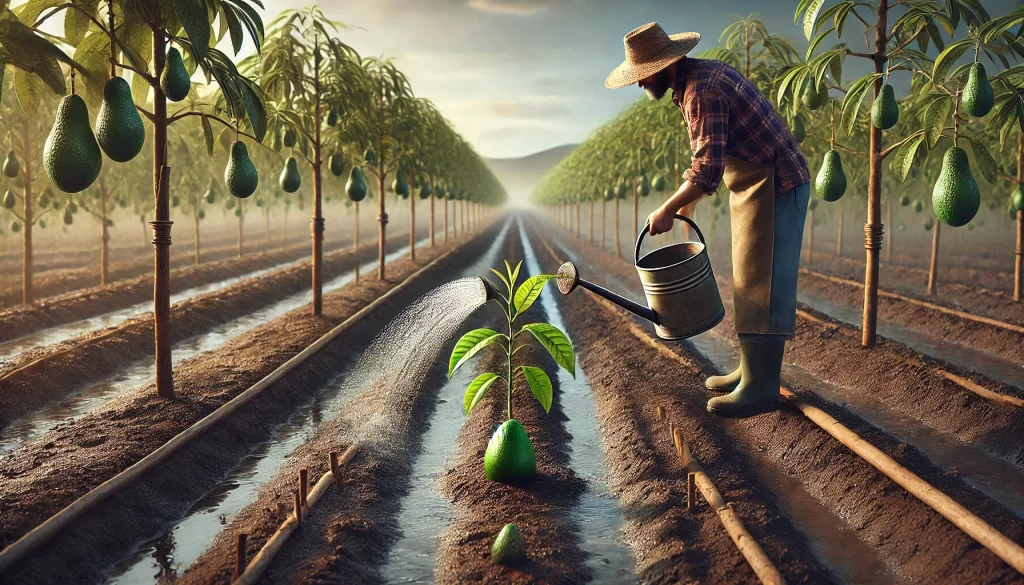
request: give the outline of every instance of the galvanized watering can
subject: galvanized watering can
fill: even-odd
[[[562,294],[567,295],[579,285],[654,323],[659,337],[668,340],[678,340],[695,336],[716,326],[724,317],[725,311],[707,253],[704,237],[695,222],[688,218],[677,214],[675,217],[688,223],[697,235],[700,242],[686,242],[669,245],[640,257],[642,242],[649,229],[646,224],[637,237],[634,260],[650,308],[643,306],[593,283],[581,279],[577,268],[571,261],[560,266],[557,286]]]

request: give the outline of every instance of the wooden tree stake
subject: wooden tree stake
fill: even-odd
[[[658,406],[656,412],[656,420],[660,421],[665,419],[665,411],[663,407],[662,406]]]
[[[307,507],[308,481],[308,471],[305,469],[300,469],[298,477],[298,489],[300,496],[300,500],[301,504],[304,508]]]
[[[244,573],[247,566],[247,551],[247,533],[237,533],[236,548],[235,569],[234,571],[233,580],[238,578]]]
[[[689,471],[687,482],[687,511],[692,512],[696,505],[695,500],[695,473]]]
[[[303,518],[302,509],[301,498],[300,494],[298,490],[293,490],[293,510],[294,516],[298,524],[301,525]]]

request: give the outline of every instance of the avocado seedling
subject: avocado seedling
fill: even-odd
[[[537,275],[527,279],[517,287],[521,262],[514,269],[505,261],[506,274],[492,269],[506,289],[507,295],[487,280],[488,298],[501,306],[507,321],[507,334],[486,328],[477,329],[467,333],[456,343],[449,360],[449,377],[479,352],[496,343],[505,353],[505,364],[502,373],[487,372],[480,374],[471,382],[464,395],[464,411],[466,415],[482,400],[488,390],[499,381],[505,385],[507,402],[507,419],[493,434],[485,451],[484,464],[487,480],[514,483],[531,479],[536,473],[536,458],[534,449],[524,427],[514,419],[512,397],[516,380],[525,381],[534,396],[546,412],[550,412],[553,398],[553,385],[547,373],[540,367],[525,365],[515,366],[513,357],[526,346],[526,342],[516,345],[517,339],[527,334],[532,335],[549,353],[557,364],[575,377],[575,356],[571,343],[562,331],[550,324],[541,322],[518,326],[517,321],[535,304],[548,280],[558,278],[558,275]]]
[[[519,563],[526,559],[526,543],[515,524],[509,523],[504,526],[495,539],[492,545],[491,557],[494,562],[499,564],[512,565]]]

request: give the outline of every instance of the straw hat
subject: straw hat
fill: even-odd
[[[607,76],[605,84],[607,88],[620,88],[632,85],[664,69],[679,60],[695,47],[701,38],[698,33],[688,32],[669,35],[656,23],[649,23],[633,30],[624,37],[626,60]]]

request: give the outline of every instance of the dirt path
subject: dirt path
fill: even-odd
[[[622,331],[626,319],[605,309],[586,294],[575,294],[563,303],[574,336],[595,391],[645,398],[646,380],[661,380],[661,398],[644,401],[648,422],[652,406],[662,399],[672,421],[684,421],[698,414],[720,433],[724,431],[739,452],[761,452],[778,470],[799,478],[805,490],[870,546],[901,582],[1024,583],[1023,577],[855,455],[795,411],[788,408],[746,419],[721,419],[699,414],[708,395],[700,385],[705,376],[715,373],[701,357],[693,355],[686,344],[665,344],[679,359],[669,358],[629,334],[608,337],[607,331]],[[798,386],[793,390],[814,401],[887,453],[977,513],[1016,541],[1024,535],[1021,521],[953,476],[933,467],[913,446],[897,443],[838,407],[818,400]],[[713,455],[701,455],[710,442],[697,431],[688,431],[694,449],[714,479],[730,477],[728,468],[721,468]],[[739,504],[738,509],[757,539],[759,514]],[[692,380],[680,384],[681,367],[693,370]],[[725,458],[728,463],[735,463],[745,478],[741,458]],[[727,479],[723,479],[727,499],[735,499]],[[626,355],[626,375],[618,364]],[[774,538],[778,531],[772,531],[763,538]],[[621,380],[629,380],[627,393]],[[771,556],[773,546],[765,546]]]
[[[157,400],[151,384],[137,389],[70,423],[56,427],[41,441],[6,457],[0,477],[0,506],[6,517],[0,532],[1,547],[78,496],[134,462],[188,426],[237,395],[340,322],[398,284],[432,258],[455,246],[475,254],[471,241],[460,237],[458,242],[421,251],[416,264],[404,258],[389,265],[389,280],[363,279],[325,297],[324,317],[315,319],[300,309],[234,339],[221,348],[180,363],[174,375],[178,395],[172,402]],[[392,313],[387,305],[358,326],[351,335],[342,336],[315,357],[237,413],[163,463],[157,472],[100,506],[22,564],[9,577],[11,583],[93,581],[118,558],[119,554],[183,513],[258,444],[265,441],[272,427],[283,423],[298,404],[323,390],[347,360],[337,358],[364,344]],[[62,562],[54,563],[51,556],[58,555]]]

